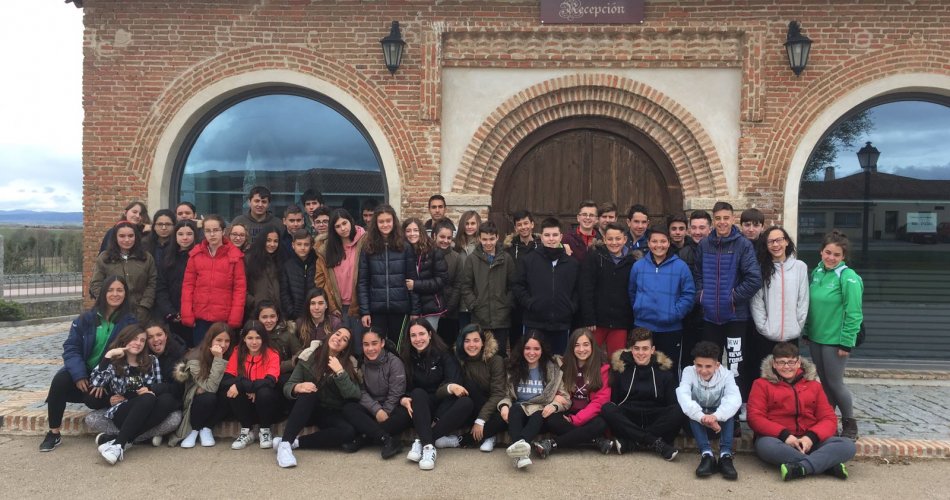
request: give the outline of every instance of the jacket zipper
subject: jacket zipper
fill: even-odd
[[[386,312],[389,313],[390,311],[390,296],[389,277],[390,273],[389,268],[388,243],[384,250],[385,272],[385,277],[386,287],[385,285],[386,293]]]
[[[781,275],[781,318],[780,337],[780,341],[784,341],[785,311],[785,290],[784,267],[784,262],[780,265]]]
[[[721,281],[721,263],[722,255],[721,257],[722,245],[722,238],[719,238],[717,256],[717,272],[716,277],[717,277],[715,285],[716,300],[715,305],[717,322],[721,322],[721,310],[719,300],[719,285]]]

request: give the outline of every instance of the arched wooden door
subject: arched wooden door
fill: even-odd
[[[532,133],[517,146],[502,165],[493,189],[491,219],[504,231],[511,231],[511,214],[521,209],[530,209],[538,222],[549,215],[559,218],[565,230],[576,225],[577,204],[584,199],[592,199],[598,203],[613,201],[619,206],[618,217],[624,221],[627,209],[634,203],[646,205],[650,211],[652,222],[659,223],[672,213],[682,213],[682,190],[675,172],[666,155],[643,133],[628,125],[609,119],[590,117],[564,119],[550,124]]]

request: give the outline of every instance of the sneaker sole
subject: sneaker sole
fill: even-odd
[[[61,440],[55,443],[54,443],[52,447],[48,448],[40,448],[39,451],[42,452],[50,452],[62,444]]]
[[[420,462],[419,467],[422,470],[433,470],[435,465],[434,463],[430,465],[429,464],[425,464],[425,465]]]
[[[529,459],[523,461],[519,461],[516,465],[517,469],[521,469],[533,464],[533,462]]]
[[[526,457],[530,455],[531,447],[528,443],[524,442],[518,442],[513,444],[506,449],[506,452],[509,457],[514,458]]]
[[[665,458],[665,460],[669,461],[673,461],[678,455],[679,451],[677,450],[672,453],[672,454],[669,458]]]

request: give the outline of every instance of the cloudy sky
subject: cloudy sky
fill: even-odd
[[[82,10],[57,0],[6,1],[0,23],[0,62],[5,70],[0,86],[0,210],[21,209],[60,211],[80,211],[82,187],[81,142],[82,127],[81,82],[82,60]],[[950,108],[922,103],[900,103],[881,106],[874,109],[875,129],[851,151],[841,151],[838,158],[838,178],[858,170],[855,152],[868,139],[882,152],[878,165],[882,171],[930,179],[950,179]],[[346,159],[322,158],[325,165],[346,168],[365,168],[372,158]],[[210,146],[198,170],[219,167],[214,161],[223,159]],[[331,145],[353,141],[351,133],[346,140],[341,137],[324,137]],[[318,158],[312,144],[298,157]]]

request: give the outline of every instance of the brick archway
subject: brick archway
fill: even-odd
[[[681,105],[650,86],[627,78],[602,74],[576,74],[548,80],[521,91],[497,108],[481,125],[467,148],[453,185],[453,192],[468,195],[490,195],[502,164],[514,148],[527,136],[548,123],[574,116],[594,116],[611,118],[630,125],[641,131],[669,156],[682,186],[684,198],[712,198],[728,196],[728,188],[721,164],[711,139],[696,119]]]

